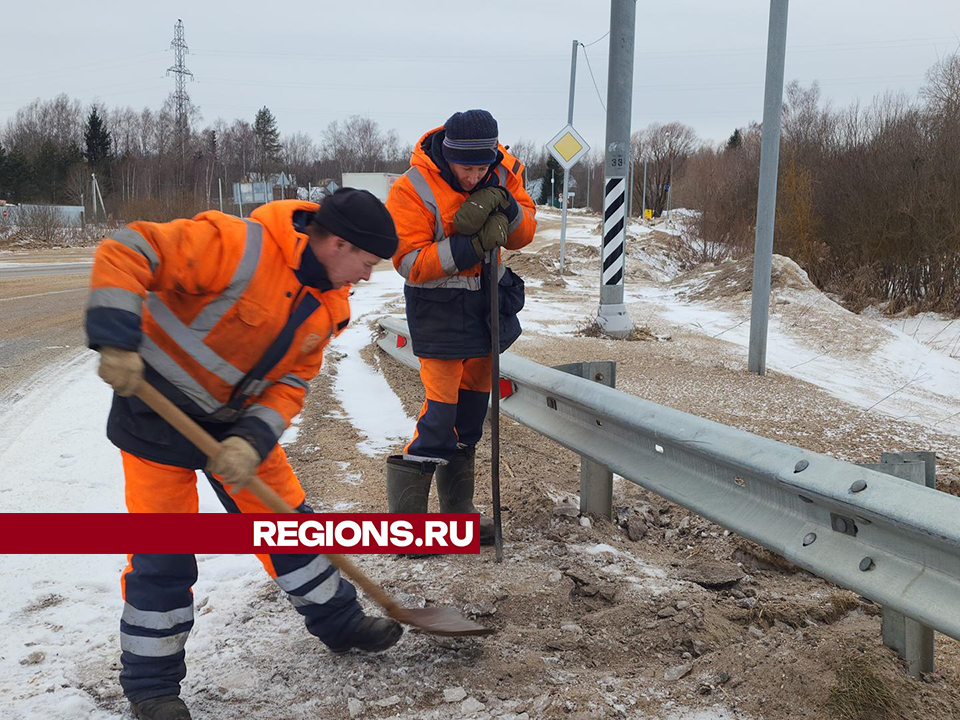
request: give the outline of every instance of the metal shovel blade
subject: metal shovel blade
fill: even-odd
[[[447,606],[424,608],[408,608],[398,607],[391,609],[389,615],[400,623],[415,627],[432,635],[445,636],[479,636],[492,634],[495,630],[483,626],[462,616],[455,608]]]

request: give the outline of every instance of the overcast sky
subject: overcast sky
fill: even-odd
[[[329,121],[355,114],[367,115],[396,130],[404,143],[411,142],[455,111],[475,107],[489,108],[499,120],[501,141],[548,140],[566,123],[571,41],[594,42],[610,29],[608,0],[442,2],[363,0],[303,3],[173,1],[152,3],[101,0],[95,3],[5,2],[0,17],[0,123],[4,124],[17,108],[38,97],[48,99],[62,92],[86,102],[158,108],[175,84],[165,70],[175,62],[170,46],[177,18],[183,18],[189,53],[185,62],[196,78],[187,88],[207,124],[219,117],[252,119],[263,104],[276,114],[281,132],[306,131],[317,140]],[[761,119],[769,2],[762,0],[638,1],[632,126],[635,130],[655,121],[677,120],[693,126],[702,138],[722,140],[736,127]],[[794,0],[790,7],[786,77],[807,84],[818,79],[826,97],[839,107],[893,89],[915,95],[931,63],[960,47],[960,3],[956,0]],[[604,114],[582,50],[578,59],[574,125],[594,147],[603,146]],[[600,94],[606,103],[607,45],[607,38],[586,49]]]

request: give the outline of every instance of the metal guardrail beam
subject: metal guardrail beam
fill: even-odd
[[[500,402],[502,413],[637,484],[779,554],[808,571],[960,640],[960,498],[868,469],[709,421],[540,365],[508,352],[501,357],[501,375],[513,383],[514,392]],[[386,333],[379,346],[411,367],[418,368],[404,320],[385,318],[380,323]]]

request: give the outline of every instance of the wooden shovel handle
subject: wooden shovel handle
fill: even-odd
[[[171,401],[147,382],[142,381],[135,394],[154,411],[194,445],[210,459],[214,458],[220,451],[221,444]],[[296,512],[280,495],[255,476],[247,487],[275,513],[292,513]]]
[[[171,401],[147,382],[143,380],[136,391],[136,396],[211,459],[217,455],[220,449],[220,443]],[[358,584],[366,594],[393,616],[400,606],[379,586],[362,572],[351,560],[341,554],[326,554],[327,558],[339,571]],[[255,476],[246,487],[275,513],[292,513],[296,512],[283,498],[259,478]]]

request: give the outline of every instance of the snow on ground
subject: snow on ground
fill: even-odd
[[[93,698],[105,679],[114,686],[119,657],[120,577],[126,557],[119,555],[7,555],[3,563],[4,582],[0,586],[0,623],[8,629],[0,643],[0,718],[78,720],[128,717],[107,710]],[[111,392],[96,374],[97,354],[84,350],[63,365],[48,368],[0,400],[0,512],[124,512],[122,469],[118,450],[104,437]],[[413,422],[380,374],[374,373],[358,355],[373,336],[367,321],[382,314],[382,308],[402,295],[402,278],[391,270],[375,273],[370,281],[358,285],[351,299],[352,326],[332,343],[332,351],[344,354],[337,364],[335,388],[349,419],[363,436],[362,449],[373,456],[411,433]],[[230,646],[230,624],[249,616],[255,597],[273,586],[255,558],[246,555],[198,555],[199,579],[195,589],[197,623],[188,643],[189,674],[184,686],[192,694],[206,685],[235,686],[239,698],[256,688],[242,689],[244,677],[228,669],[239,651]],[[202,474],[197,477],[201,512],[223,512],[223,508]],[[299,625],[292,609],[281,607],[268,613],[280,636]],[[292,443],[297,437],[297,418],[281,442]],[[331,511],[351,511],[352,503],[336,503]]]
[[[86,689],[116,675],[119,656],[120,574],[125,564],[125,555],[6,555],[3,560],[3,581],[0,585],[0,624],[7,629],[0,640],[0,718],[72,720],[128,717],[103,710]],[[20,389],[0,399],[0,511],[28,513],[124,512],[120,452],[104,437],[111,392],[95,373],[97,355],[85,350],[66,363],[41,371]],[[192,659],[215,655],[220,651],[207,628],[221,628],[231,618],[248,611],[251,595],[271,583],[253,556],[200,555],[200,579],[194,590],[199,605],[212,591],[217,601],[205,610],[214,616],[197,623],[189,645]],[[224,512],[221,505],[203,477],[198,483],[201,512]]]
[[[120,555],[16,555],[4,557],[4,581],[0,586],[0,622],[8,629],[0,643],[0,718],[98,719],[127,717],[111,709],[123,705],[117,700],[118,620],[121,609],[119,578],[125,559]],[[122,477],[118,452],[103,435],[111,393],[95,374],[96,355],[85,350],[66,363],[42,371],[22,387],[0,399],[0,510],[7,512],[123,512]],[[930,418],[949,415],[960,396],[960,362],[952,357],[960,343],[960,323],[929,315],[907,320],[851,315],[815,290],[792,290],[782,294],[801,317],[818,315],[862,333],[869,327],[872,344],[858,352],[824,353],[810,335],[817,327],[789,321],[779,305],[770,324],[768,367],[814,382],[840,398],[879,411]],[[318,709],[291,702],[282,682],[265,687],[250,686],[243,670],[250,657],[296,656],[296,617],[281,603],[264,605],[263,594],[271,585],[253,556],[202,555],[196,589],[198,621],[188,644],[189,673],[184,691],[201,701],[206,687],[226,688],[227,699],[238,703],[262,701],[272,707],[288,707],[291,716],[308,717]],[[382,377],[363,362],[360,353],[373,335],[368,322],[401,295],[402,280],[389,269],[358,286],[352,298],[353,323],[331,346],[340,356],[333,385],[346,415],[364,438],[362,450],[372,456],[409,435],[413,422]],[[717,337],[745,353],[750,298],[696,299],[689,284],[665,282],[680,271],[667,245],[656,243],[646,226],[631,224],[628,266],[646,255],[653,280],[628,282],[626,300],[637,323],[654,313],[688,331]],[[567,281],[566,291],[530,296],[522,318],[531,342],[537,333],[572,334],[576,323],[596,311],[595,263]],[[571,213],[567,239],[597,248],[597,216]],[[657,720],[731,720],[735,716],[723,708],[695,710],[666,706]],[[670,582],[638,559],[634,581],[639,591]],[[198,482],[202,512],[223,511],[205,481]],[[616,558],[617,550],[607,544],[580,547],[585,556]],[[942,428],[960,432],[960,423],[946,418]],[[887,400],[883,397],[901,386],[905,388]],[[242,632],[244,643],[232,641]]]
[[[402,296],[404,279],[391,268],[371,274],[371,279],[356,286],[351,297],[351,325],[332,344],[332,349],[344,356],[338,361],[335,379],[335,392],[351,422],[365,438],[358,445],[362,452],[370,456],[383,455],[387,449],[411,436],[415,420],[406,414],[399,399],[395,396],[383,376],[372,369],[361,357],[361,350],[369,344],[371,335],[369,321],[383,316],[385,307]]]
[[[880,413],[960,435],[960,321],[928,313],[911,318],[887,318],[875,312],[856,315],[840,306],[810,284],[802,270],[788,259],[776,257],[774,264],[800,276],[805,285],[775,289],[771,305],[766,358],[767,369],[798,377],[867,412]],[[672,248],[650,232],[666,233],[665,223],[652,227],[632,221],[628,228],[626,271],[625,302],[635,324],[646,325],[654,314],[680,330],[717,338],[736,347],[746,365],[750,326],[750,292],[731,292],[722,297],[698,298],[697,293],[713,274],[720,275],[725,266],[698,268],[689,279],[680,278],[679,245]],[[599,284],[595,276],[595,259],[578,267],[572,263],[576,276],[565,280],[567,292],[556,296],[547,307],[528,302],[521,319],[526,332],[569,336],[589,316],[595,316]],[[572,215],[568,218],[567,241],[592,246],[599,246],[598,215]],[[683,219],[679,216],[668,234],[681,235]],[[637,280],[642,273],[654,280]]]

